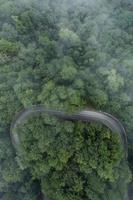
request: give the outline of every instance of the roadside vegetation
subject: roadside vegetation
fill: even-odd
[[[47,108],[51,108],[71,112],[85,108],[90,105],[97,110],[102,110],[110,113],[120,119],[126,129],[129,146],[129,162],[131,170],[133,171],[132,157],[133,157],[133,137],[132,133],[133,127],[133,56],[132,58],[133,47],[132,43],[133,39],[133,6],[132,1],[128,0],[109,1],[109,0],[82,1],[38,0],[21,1],[7,0],[8,1],[0,0],[0,112],[0,198],[3,200],[36,200],[42,192],[46,193],[48,197],[52,200],[124,200],[127,193],[127,188],[128,184],[131,180],[131,174],[124,157],[123,148],[120,142],[120,138],[113,134],[107,129],[99,124],[90,124],[78,122],[74,123],[70,122],[62,122],[53,117],[41,115],[37,117],[32,116],[16,130],[21,139],[21,150],[16,152],[12,145],[10,137],[10,125],[16,114],[22,109],[32,105],[42,104]],[[132,196],[133,187],[131,182],[129,189],[129,195]]]

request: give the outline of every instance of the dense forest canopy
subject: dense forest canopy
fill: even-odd
[[[37,104],[42,104],[47,108],[52,108],[69,112],[91,107],[97,110],[102,110],[110,113],[119,118],[125,127],[127,133],[129,148],[129,162],[131,171],[133,172],[133,162],[132,164],[133,153],[133,78],[133,4],[132,0],[62,0],[57,0],[53,1],[47,0],[5,0],[0,0],[0,112],[0,199],[5,200],[34,200],[41,199],[41,194],[46,193],[50,200],[79,200],[83,199],[94,200],[127,200],[127,187],[129,182],[131,182],[128,189],[129,197],[133,195],[133,188],[128,164],[125,160],[122,146],[120,143],[120,139],[117,134],[113,134],[107,129],[99,124],[90,124],[78,122],[61,122],[57,119],[42,115],[38,116],[32,116],[23,124],[15,130],[19,135],[21,144],[17,151],[13,148],[10,137],[10,125],[16,113],[22,109]]]

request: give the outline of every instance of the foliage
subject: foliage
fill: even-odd
[[[127,132],[129,147],[129,159],[131,170],[133,171],[132,157],[133,153],[133,138],[132,134],[133,126],[133,67],[132,69],[133,61],[132,57],[133,47],[132,43],[133,39],[133,15],[132,13],[133,5],[131,0],[96,0],[92,1],[80,0],[75,1],[71,0],[54,0],[56,1],[44,0],[40,1],[36,0],[23,1],[7,0],[8,1],[0,0],[0,113],[0,198],[4,200],[22,200],[36,199],[41,196],[41,192],[46,192],[51,199],[56,200],[71,200],[87,199],[91,200],[124,199],[130,177],[129,169],[123,157],[123,151],[119,139],[108,130],[96,124],[87,124],[79,122],[75,123],[71,122],[61,122],[56,119],[44,116],[32,117],[21,126],[17,132],[21,140],[21,151],[16,153],[11,144],[10,135],[10,126],[15,114],[24,108],[36,104],[42,104],[47,108],[52,108],[72,112],[84,108],[92,107],[98,109],[108,112],[119,118],[125,127]],[[133,186],[131,184],[130,191],[132,197]]]
[[[120,139],[117,134],[112,135],[112,133],[107,129],[98,124],[97,125],[80,122],[68,122],[66,121],[62,122],[56,118],[45,115],[39,116],[29,117],[27,121],[17,127],[16,133],[19,133],[20,143],[20,147],[17,159],[20,166],[24,169],[30,169],[33,179],[41,179],[42,191],[51,199],[88,199],[101,199],[105,192],[111,195],[113,186],[110,186],[109,192],[106,185],[110,184],[115,184],[118,189],[122,192],[119,183],[120,179],[128,182],[130,175],[129,170],[125,163],[123,163],[123,151]],[[122,177],[121,173],[125,170],[129,172]],[[121,171],[119,168],[122,164]]]

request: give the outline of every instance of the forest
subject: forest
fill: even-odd
[[[133,181],[132,177],[133,171],[133,0],[127,0],[23,0],[0,0],[0,118],[0,200],[44,200],[44,194],[50,200],[132,200],[133,194]],[[124,149],[118,134],[113,134],[110,130],[99,123],[94,123],[63,121],[45,114],[29,116],[25,122],[17,127],[15,131],[19,134],[20,142],[19,147],[15,148],[12,143],[10,133],[10,127],[15,115],[23,109],[33,105],[42,105],[46,108],[54,109],[64,111],[70,113],[84,109],[89,109],[100,110],[111,114],[119,119],[125,128],[127,134],[128,144],[128,158],[125,159]]]

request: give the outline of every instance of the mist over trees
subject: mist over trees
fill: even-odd
[[[47,0],[5,0],[0,0],[0,112],[0,199],[5,200],[37,200],[43,191],[52,200],[78,200],[82,199],[97,200],[127,200],[127,185],[131,181],[131,177],[128,165],[124,160],[124,153],[118,137],[107,129],[98,124],[92,124],[65,122],[61,122],[54,118],[47,116],[30,117],[24,124],[17,128],[21,141],[20,151],[16,152],[11,143],[10,134],[10,125],[16,113],[22,109],[32,105],[42,104],[47,108],[51,108],[72,112],[84,108],[92,107],[97,110],[102,110],[110,113],[119,118],[125,127],[127,133],[129,148],[129,162],[131,170],[133,171],[133,162],[132,164],[133,153],[133,81],[133,4],[131,0],[94,0],[71,0],[57,0],[53,1]],[[128,195],[132,197],[133,186],[131,182]]]

